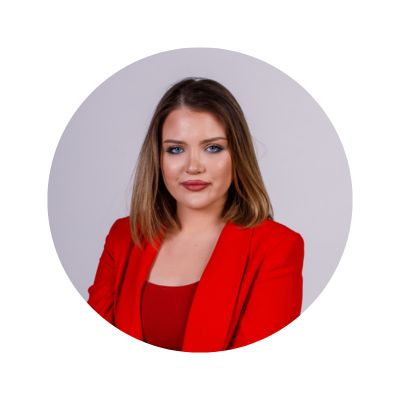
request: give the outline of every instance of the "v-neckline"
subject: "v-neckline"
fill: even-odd
[[[206,272],[212,264],[215,257],[215,254],[218,249],[219,248],[223,238],[225,235],[229,225],[231,224],[230,221],[226,221],[220,232],[213,248],[200,277],[196,282],[200,285],[203,277]],[[147,273],[147,277],[146,281],[148,281],[148,277],[149,277],[157,258],[164,239],[164,235],[159,234],[156,240],[156,244],[153,248],[153,256],[149,267]],[[161,286],[166,286],[165,284]],[[186,285],[184,284],[179,286]]]

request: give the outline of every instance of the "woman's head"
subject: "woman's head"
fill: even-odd
[[[231,93],[223,86],[214,80],[195,78],[186,78],[173,85],[164,95],[159,102],[153,116],[138,159],[131,203],[131,220],[132,236],[137,245],[143,238],[151,241],[161,230],[180,229],[180,224],[177,215],[177,205],[195,208],[210,207],[221,207],[221,219],[246,227],[257,225],[266,218],[272,219],[272,207],[262,180],[248,126],[241,108]],[[189,184],[193,180],[206,182],[208,184],[203,190],[193,191],[196,187]],[[185,185],[188,180],[189,186]]]

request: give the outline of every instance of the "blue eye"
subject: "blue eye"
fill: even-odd
[[[171,154],[178,154],[182,152],[183,151],[182,147],[176,146],[172,146],[174,147],[169,147],[166,151]]]
[[[178,146],[171,146],[166,149],[166,152],[174,155],[182,153],[184,150],[182,147]],[[217,145],[209,145],[206,149],[207,152],[213,153],[217,153],[223,150],[223,149],[221,146]]]
[[[221,147],[217,145],[210,145],[211,146],[207,147],[207,150],[212,153],[217,153],[223,150],[222,147]]]

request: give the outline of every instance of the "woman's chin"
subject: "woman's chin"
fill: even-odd
[[[215,202],[210,201],[206,201],[203,199],[192,199],[188,200],[186,199],[183,201],[178,201],[178,206],[183,208],[197,210],[203,210],[211,207],[214,203]]]
[[[183,208],[195,210],[203,210],[209,208],[211,204],[210,203],[200,202],[186,202],[181,204],[181,206],[183,206]]]

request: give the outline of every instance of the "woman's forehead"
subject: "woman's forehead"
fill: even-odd
[[[203,140],[215,137],[219,137],[226,138],[226,134],[224,126],[215,115],[207,111],[197,111],[184,107],[173,110],[167,117],[164,122],[162,132],[163,136],[163,140],[173,139],[182,140]]]

